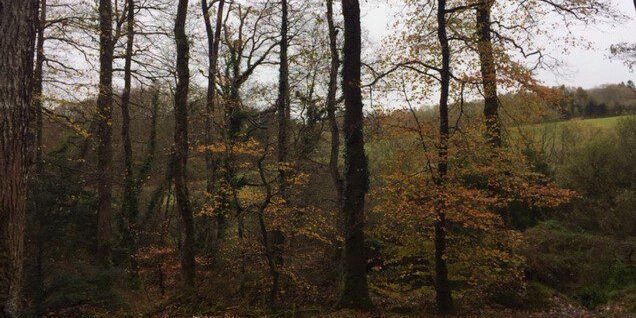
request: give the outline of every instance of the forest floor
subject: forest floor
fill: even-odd
[[[462,314],[447,316],[442,316],[424,313],[400,314],[383,312],[369,313],[364,313],[345,311],[330,313],[306,317],[333,318],[387,318],[410,317],[433,318],[443,317],[450,318],[542,318],[625,318],[636,317],[636,314],[626,312],[622,306],[608,306],[596,311],[591,311],[577,305],[566,302],[562,302],[561,304],[551,309],[543,311],[522,311],[507,309],[490,309],[468,314]]]
[[[524,311],[508,309],[486,309],[477,312],[443,316],[429,313],[416,312],[408,313],[397,313],[384,311],[380,309],[370,312],[363,312],[346,310],[333,312],[301,311],[293,313],[282,313],[271,315],[253,313],[249,314],[237,309],[206,315],[191,315],[175,316],[174,314],[162,313],[151,316],[159,318],[185,317],[208,318],[241,318],[245,317],[298,318],[388,318],[408,317],[429,318],[541,318],[636,318],[636,314],[627,312],[625,308],[624,304],[617,303],[605,306],[595,311],[591,311],[563,299],[554,299],[554,306],[550,309],[542,311]]]

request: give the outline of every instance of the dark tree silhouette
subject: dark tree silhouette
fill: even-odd
[[[132,65],[134,38],[135,10],[135,4],[134,0],[127,0],[126,33],[127,37],[126,48],[124,57],[125,61],[124,66],[124,88],[121,99],[122,125],[122,131],[123,157],[125,173],[124,176],[122,214],[125,220],[124,237],[126,246],[127,244],[130,263],[131,282],[133,286],[138,286],[137,244],[137,228],[138,206],[138,189],[134,174],[132,145],[130,133],[130,101],[131,95]]]
[[[449,114],[448,108],[451,71],[450,70],[450,54],[449,39],[447,34],[446,7],[446,0],[438,0],[437,13],[437,36],[441,48],[442,62],[440,70],[440,98],[439,107],[440,123],[439,130],[440,136],[438,154],[439,158],[437,187],[443,187],[446,182],[448,171]],[[453,309],[450,284],[448,277],[448,270],[445,257],[446,243],[446,232],[447,228],[445,211],[440,207],[438,210],[438,219],[435,223],[435,263],[436,275],[435,279],[436,299],[438,310],[442,313],[448,313]]]
[[[282,15],[281,19],[280,42],[280,55],[278,96],[277,105],[278,131],[278,154],[280,185],[280,191],[283,198],[286,198],[287,179],[285,167],[282,165],[287,162],[288,156],[288,127],[290,115],[290,111],[289,106],[290,102],[289,83],[288,39],[288,7],[287,0],[281,0],[281,9]]]
[[[112,115],[113,93],[112,85],[113,63],[113,52],[112,25],[113,17],[111,0],[99,0],[100,55],[99,94],[97,100],[98,111],[97,126],[97,137],[98,141],[97,152],[97,170],[99,206],[98,210],[97,249],[98,261],[107,267],[110,263],[112,238],[111,231],[112,207],[112,182],[111,178],[112,170]]]
[[[340,138],[340,134],[336,116],[337,102],[336,98],[338,81],[338,73],[340,66],[340,59],[337,44],[337,30],[334,22],[333,11],[333,0],[326,0],[326,9],[329,37],[329,42],[331,59],[329,75],[329,84],[326,102],[327,114],[330,126],[331,138],[330,160],[329,164],[331,176],[335,186],[337,195],[336,200],[339,209],[343,205],[342,196],[343,184],[342,176],[339,170]]]
[[[176,63],[177,75],[177,82],[174,107],[175,125],[174,140],[175,144],[174,154],[175,158],[174,171],[175,194],[179,213],[181,217],[181,261],[182,287],[187,291],[193,290],[195,281],[195,267],[194,224],[193,216],[189,200],[186,172],[188,153],[188,95],[190,75],[188,62],[189,58],[189,45],[187,36],[185,32],[185,24],[187,16],[188,0],[179,0],[174,30],[177,50],[177,59]]]
[[[206,0],[202,0],[201,4],[203,13],[208,45],[208,83],[206,99],[205,134],[205,141],[208,146],[214,142],[214,113],[218,106],[216,90],[216,76],[218,65],[220,37],[223,24],[223,16],[225,1],[220,0],[218,7],[214,30],[210,20],[209,11],[211,7]],[[218,168],[218,163],[212,152],[208,150],[206,153],[206,168],[207,172],[206,189],[208,197],[216,194],[216,188]],[[217,223],[217,239],[223,239],[227,221],[222,213],[218,213],[216,217]]]
[[[342,212],[345,220],[344,227],[345,246],[344,251],[344,285],[338,308],[344,308],[370,309],[372,305],[368,290],[365,247],[364,220],[365,197],[368,189],[368,175],[367,160],[364,148],[364,140],[363,129],[364,121],[361,88],[361,38],[360,9],[358,0],[342,0],[342,6],[344,21],[344,38],[343,89],[345,100],[345,114],[343,131],[345,135],[345,165]]]

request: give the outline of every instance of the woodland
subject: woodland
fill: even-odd
[[[636,308],[636,87],[632,79],[591,88],[546,85],[538,72],[560,68],[564,62],[551,52],[589,49],[594,44],[577,30],[587,26],[614,26],[635,18],[635,11],[620,12],[613,1],[597,0],[0,0],[0,318],[38,317],[634,317]],[[398,6],[388,35],[379,42],[370,38],[361,7],[370,5]],[[636,38],[634,43],[618,42],[605,49],[610,58],[632,72],[636,58]]]

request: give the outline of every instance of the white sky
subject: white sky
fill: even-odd
[[[636,42],[636,11],[633,0],[611,0],[621,12],[629,17],[628,21],[620,25],[612,26],[592,26],[584,28],[578,28],[576,32],[590,40],[594,46],[593,50],[574,49],[566,55],[559,53],[551,53],[565,64],[560,70],[543,70],[538,73],[539,78],[546,84],[551,86],[556,85],[577,86],[589,88],[609,83],[617,83],[629,80],[636,80],[636,74],[632,73],[621,61],[611,59],[609,49],[611,45],[621,42]],[[401,9],[402,5],[400,0],[382,0],[378,1],[361,0],[363,15],[362,22],[363,26],[369,33],[367,38],[379,43],[385,37],[391,34],[395,13]]]

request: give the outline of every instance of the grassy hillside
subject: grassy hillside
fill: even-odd
[[[561,130],[567,127],[577,126],[581,127],[590,128],[594,128],[607,129],[615,127],[620,120],[632,117],[636,117],[636,115],[626,115],[620,116],[601,118],[585,119],[575,119],[563,121],[536,124],[524,126],[524,128],[538,129],[539,130],[552,129]]]
[[[615,133],[615,129],[620,122],[636,118],[636,115],[627,115],[614,117],[587,119],[574,119],[570,120],[537,124],[519,126],[510,129],[508,133],[510,143],[515,144],[521,147],[531,148],[539,151],[546,159],[550,164],[558,164],[563,162],[564,155],[581,144],[602,136],[607,136]]]

